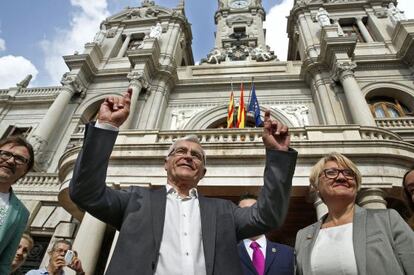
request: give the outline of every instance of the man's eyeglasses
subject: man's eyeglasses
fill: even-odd
[[[2,150],[0,150],[0,159],[4,161],[6,161],[13,157],[16,164],[19,165],[27,164],[29,161],[30,160],[20,155],[14,154],[10,152]]]
[[[184,147],[178,147],[171,151],[169,155],[168,156],[174,155],[177,156],[186,156],[188,153],[189,149]],[[198,161],[203,162],[204,160],[204,156],[200,153],[196,151],[191,150],[190,154],[191,154],[192,159]]]
[[[327,169],[324,169],[323,172],[326,178],[335,179],[339,176],[339,173],[342,173],[343,176],[348,179],[355,179],[355,173],[350,169],[344,169],[331,168]]]

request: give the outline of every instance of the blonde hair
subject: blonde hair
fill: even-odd
[[[318,190],[319,178],[324,169],[325,164],[329,161],[334,161],[340,166],[351,170],[354,172],[357,189],[358,191],[361,187],[362,177],[360,172],[355,164],[349,159],[345,156],[337,152],[331,152],[323,157],[312,167],[309,179],[311,186],[314,190]]]
[[[29,251],[33,248],[34,244],[34,241],[32,237],[27,233],[23,233],[21,238],[23,238],[27,240],[29,242],[30,246]]]

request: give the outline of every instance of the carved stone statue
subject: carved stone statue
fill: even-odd
[[[207,58],[203,58],[200,63],[219,64],[223,61],[225,61],[226,55],[225,53],[222,53],[221,49],[215,48],[210,51],[210,52],[207,56]]]
[[[264,62],[276,59],[276,57],[274,54],[274,52],[270,51],[268,46],[266,46],[266,50],[259,46],[255,48],[254,48],[251,53],[252,59],[257,61],[258,62]]]
[[[32,75],[30,74],[28,74],[23,80],[16,84],[17,87],[20,88],[27,88],[32,78]]]
[[[389,17],[390,17],[391,22],[395,25],[398,24],[396,23],[403,20],[407,20],[407,19],[403,11],[400,11],[392,2],[390,3],[389,3],[387,12]]]
[[[322,7],[320,7],[317,14],[316,13],[316,18],[319,23],[322,27],[331,25],[331,22],[329,17],[329,13]]]
[[[154,26],[152,26],[150,31],[149,36],[150,38],[154,38],[159,39],[161,37],[162,31],[162,27],[160,23],[159,22]]]

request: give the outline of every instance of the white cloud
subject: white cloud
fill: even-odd
[[[402,11],[404,11],[405,15],[406,15],[407,19],[414,19],[414,1],[412,0],[399,0],[398,3],[397,7]]]
[[[88,0],[70,0],[73,7],[80,8],[72,16],[69,29],[61,29],[57,30],[55,35],[51,40],[46,39],[40,42],[45,55],[45,67],[53,84],[58,84],[63,73],[69,70],[63,60],[62,56],[72,54],[76,51],[82,52],[85,43],[93,40],[94,35],[97,31],[102,20],[109,16],[106,0],[96,0],[92,1]]]
[[[6,45],[5,40],[0,38],[0,51],[5,51],[6,49]]]
[[[266,17],[266,21],[264,25],[266,29],[266,42],[275,53],[279,60],[287,60],[288,41],[287,32],[286,33],[287,20],[286,18],[289,14],[293,6],[293,0],[283,0],[283,2],[272,7]]]
[[[34,65],[27,59],[21,56],[6,55],[6,56],[0,57],[0,88],[7,88],[16,86],[16,84],[25,78],[28,74],[32,74],[33,78],[31,79],[33,80],[37,77],[38,71]]]

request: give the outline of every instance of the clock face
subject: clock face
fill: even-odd
[[[247,7],[250,4],[250,0],[232,0],[229,4],[230,7],[232,8],[239,9]]]

